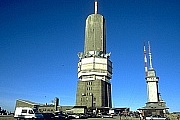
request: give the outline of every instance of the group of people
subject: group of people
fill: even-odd
[[[0,106],[0,115],[8,115],[9,113],[7,110],[3,109],[2,110]]]

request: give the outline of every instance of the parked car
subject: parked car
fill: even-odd
[[[106,113],[98,113],[98,115],[96,116],[103,118],[112,118],[114,117],[110,114]]]
[[[96,114],[92,113],[87,113],[87,117],[90,118],[97,118]]]
[[[80,119],[84,119],[88,118],[88,115],[86,114],[78,114]]]
[[[54,113],[54,117],[55,119],[64,120],[69,120],[69,116],[61,111],[60,112],[56,112]]]
[[[15,110],[14,118],[17,119],[43,119],[43,115],[39,113],[36,113],[34,109],[33,108],[25,107],[17,107]]]
[[[42,113],[43,116],[43,120],[47,120],[54,119],[54,114],[52,113]]]
[[[69,113],[68,116],[70,119],[76,119],[80,118],[80,116],[76,114]]]
[[[160,116],[161,115],[153,115],[151,116],[146,116],[146,120],[168,120],[168,118]]]

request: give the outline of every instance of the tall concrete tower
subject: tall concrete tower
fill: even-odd
[[[112,107],[111,94],[111,85],[110,80],[112,76],[112,63],[109,58],[110,54],[106,52],[106,35],[105,24],[105,20],[103,16],[97,13],[98,11],[98,4],[96,0],[95,3],[95,9],[94,14],[89,15],[86,20],[85,37],[85,39],[84,52],[78,53],[79,60],[78,65],[78,81],[76,97],[76,104],[77,106],[98,107]]]

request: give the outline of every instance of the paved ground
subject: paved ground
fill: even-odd
[[[113,117],[115,118],[95,118],[81,119],[72,119],[75,120],[141,120],[138,118],[128,117],[124,118],[126,117],[121,117],[121,118],[118,116]],[[1,116],[0,114],[0,120],[16,120],[12,117],[14,116]],[[177,117],[177,115],[169,115],[167,116],[171,119],[169,120],[178,120]]]
[[[14,120],[13,116],[0,115],[0,120]]]
[[[95,118],[81,119],[71,119],[74,120],[120,120],[120,117],[118,116],[113,117],[115,118]],[[0,116],[0,120],[16,120],[12,117],[14,116]],[[121,120],[141,120],[138,118],[132,118],[128,117],[130,118],[121,117]]]
[[[87,120],[141,120],[138,118],[133,118],[129,117],[125,118],[126,117],[121,117],[121,119],[120,118],[119,116],[115,116],[114,118],[88,118]],[[0,116],[0,120],[16,120],[12,117],[14,116]],[[87,119],[71,119],[74,120],[85,120]]]

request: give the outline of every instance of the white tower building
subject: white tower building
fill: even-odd
[[[159,101],[159,97],[158,86],[159,77],[156,76],[156,71],[153,69],[152,64],[152,56],[151,51],[150,44],[148,41],[149,55],[149,69],[150,70],[146,71],[146,79],[145,77],[147,84],[147,90],[148,102],[153,103],[153,102],[157,102]],[[145,47],[144,45],[144,53],[147,53],[146,52]],[[146,56],[146,54],[145,54],[145,58]],[[144,61],[147,62],[147,61],[148,60]]]
[[[148,43],[148,47],[149,59],[149,64],[148,63],[147,57],[146,54],[146,47],[144,44],[144,55],[145,71],[145,77],[147,85],[147,101],[146,106],[138,109],[138,110],[142,111],[142,115],[146,117],[147,116],[153,115],[157,115],[164,116],[164,114],[168,108],[167,109],[165,101],[162,100],[158,89],[158,85],[159,77],[156,76],[156,72],[153,68],[152,63],[152,55],[149,41]],[[148,68],[148,64],[149,66],[149,70]]]

